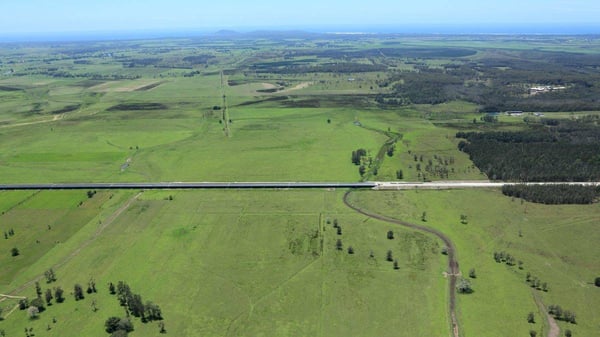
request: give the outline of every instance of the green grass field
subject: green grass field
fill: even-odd
[[[26,326],[43,336],[104,336],[103,323],[110,315],[124,315],[115,297],[108,294],[107,283],[125,279],[137,293],[161,306],[169,335],[206,336],[258,336],[275,334],[288,336],[397,335],[400,329],[408,335],[444,335],[448,324],[446,319],[444,265],[437,242],[422,234],[401,229],[357,215],[342,204],[340,191],[208,191],[204,192],[145,192],[92,242],[63,266],[55,268],[58,282],[43,287],[61,286],[69,293],[76,282],[85,285],[91,277],[98,283],[99,292],[77,302],[69,295],[64,303],[51,305],[37,320],[30,321],[25,312],[16,310],[0,324],[10,337]],[[106,195],[97,195],[90,199],[95,205],[82,206],[96,211],[94,220],[82,219],[68,238],[69,229],[58,227],[51,230],[61,234],[66,245],[48,250],[42,246],[22,247],[22,258],[37,254],[43,256],[6,280],[2,290],[17,286],[65,258],[73,248],[86,241],[103,220],[102,209],[114,209]],[[65,223],[76,220],[72,203],[82,197],[81,192],[66,192],[51,205],[54,211],[71,212],[62,219]],[[52,236],[15,223],[15,244],[29,241],[25,236],[37,233],[42,241]],[[142,324],[137,319],[133,335],[144,336],[159,335],[156,323]],[[39,194],[23,205],[33,215],[46,196]],[[386,249],[392,249],[401,269],[395,271],[385,259]],[[336,218],[343,229],[343,235],[337,235],[331,223]],[[18,294],[34,298],[33,288],[29,287]],[[396,234],[395,240],[388,240],[385,233],[392,228]],[[16,209],[3,215],[3,221],[19,213]],[[335,241],[342,238],[344,250],[336,250]],[[90,306],[93,299],[100,310],[93,313]],[[422,324],[412,324],[423,317],[431,317]],[[352,256],[345,251],[348,245],[356,250]],[[3,240],[0,249],[6,252],[7,244]],[[123,200],[133,194],[119,196]]]
[[[472,280],[474,294],[459,295],[460,320],[465,336],[493,336],[526,335],[530,329],[546,333],[548,328],[542,326],[544,319],[534,301],[534,294],[540,297],[546,306],[554,304],[575,312],[578,324],[558,323],[561,329],[571,329],[574,335],[584,336],[593,335],[597,329],[599,318],[595,306],[600,300],[600,294],[593,284],[595,273],[600,267],[598,263],[598,233],[595,229],[600,212],[598,205],[580,206],[549,206],[529,203],[503,196],[498,190],[477,191],[473,190],[456,191],[356,192],[352,195],[357,204],[370,210],[393,217],[419,223],[423,212],[427,213],[427,225],[441,230],[452,238],[458,250],[458,259],[463,276],[467,277],[469,270],[475,267],[477,278]],[[492,255],[495,251],[505,251],[523,262],[523,270],[495,262]],[[548,285],[549,292],[533,290],[525,281],[527,271]],[[526,319],[528,312],[534,312],[537,324],[528,324]],[[460,214],[467,215],[467,225],[460,222]]]

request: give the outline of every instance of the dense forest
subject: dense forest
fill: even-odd
[[[560,184],[546,185],[534,185],[515,184],[511,185],[504,185],[502,189],[502,193],[508,196],[520,198],[531,202],[547,204],[589,204],[595,202],[600,194],[600,188],[593,186]]]
[[[491,179],[496,180],[519,181],[600,181],[600,129],[597,125],[597,117],[588,117],[578,121],[560,120],[546,120],[539,124],[531,125],[529,130],[510,132],[488,132],[484,133],[468,132],[458,132],[456,137],[465,139],[458,144],[460,150],[468,154],[475,165]]]

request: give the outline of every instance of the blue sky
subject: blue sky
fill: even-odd
[[[189,29],[202,30],[232,28],[295,28],[317,26],[359,26],[382,25],[392,26],[415,25],[466,25],[474,27],[480,24],[494,24],[498,26],[552,24],[567,26],[573,24],[588,25],[600,25],[600,1],[594,0],[476,0],[457,0],[453,1],[435,0],[410,1],[394,0],[304,0],[300,1],[272,0],[221,0],[205,1],[199,0],[109,0],[97,1],[75,0],[0,0],[0,33],[11,34],[105,31],[157,30],[182,30]]]

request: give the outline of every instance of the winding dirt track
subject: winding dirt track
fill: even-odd
[[[360,208],[352,204],[348,200],[352,190],[350,190],[344,194],[343,200],[345,205],[359,213],[372,218],[425,232],[432,234],[441,239],[447,247],[448,262],[449,292],[449,305],[448,307],[452,325],[452,336],[459,337],[458,320],[456,316],[456,288],[457,276],[459,273],[459,268],[455,252],[455,246],[448,236],[436,229],[411,223],[371,212]]]

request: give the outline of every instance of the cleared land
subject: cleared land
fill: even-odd
[[[435,241],[417,232],[390,227],[388,223],[365,219],[343,205],[339,191],[243,191],[233,194],[227,191],[181,192],[146,192],[103,230],[102,234],[63,266],[55,268],[59,281],[48,286],[62,285],[67,291],[77,282],[84,284],[93,277],[100,291],[77,303],[68,295],[65,303],[49,306],[37,321],[29,321],[23,311],[14,312],[2,325],[10,335],[21,331],[24,325],[51,336],[103,335],[102,323],[109,315],[123,315],[116,298],[108,294],[107,282],[125,280],[145,297],[161,305],[169,335],[259,335],[265,331],[277,331],[284,335],[320,335],[324,336],[377,334],[395,336],[399,327],[413,335],[441,335],[448,329],[444,307],[444,264]],[[77,227],[77,233],[36,262],[28,265],[5,281],[8,289],[16,287],[60,260],[98,229],[98,219]],[[143,324],[135,321],[136,335],[159,335],[156,323]],[[386,250],[391,248],[400,262],[400,269],[395,271],[385,259]],[[414,325],[410,322],[432,312],[436,314],[425,324]],[[339,236],[332,224],[336,218],[344,233]],[[387,240],[386,233],[391,228],[396,234],[395,240]],[[85,194],[77,191],[64,193],[74,199]],[[23,258],[31,254],[34,247],[21,249]],[[34,297],[33,288],[28,288],[19,293]],[[99,311],[93,313],[89,304],[96,300]],[[35,197],[25,209],[32,211],[37,203]],[[343,250],[336,250],[336,239],[343,240]],[[115,208],[105,204],[107,217]],[[97,194],[91,201],[108,200]],[[354,248],[355,254],[346,253],[349,246]],[[59,323],[51,324],[51,317],[56,317]],[[67,203],[65,209],[78,208]],[[44,331],[48,323],[53,330]],[[174,200],[165,200],[170,193]]]

